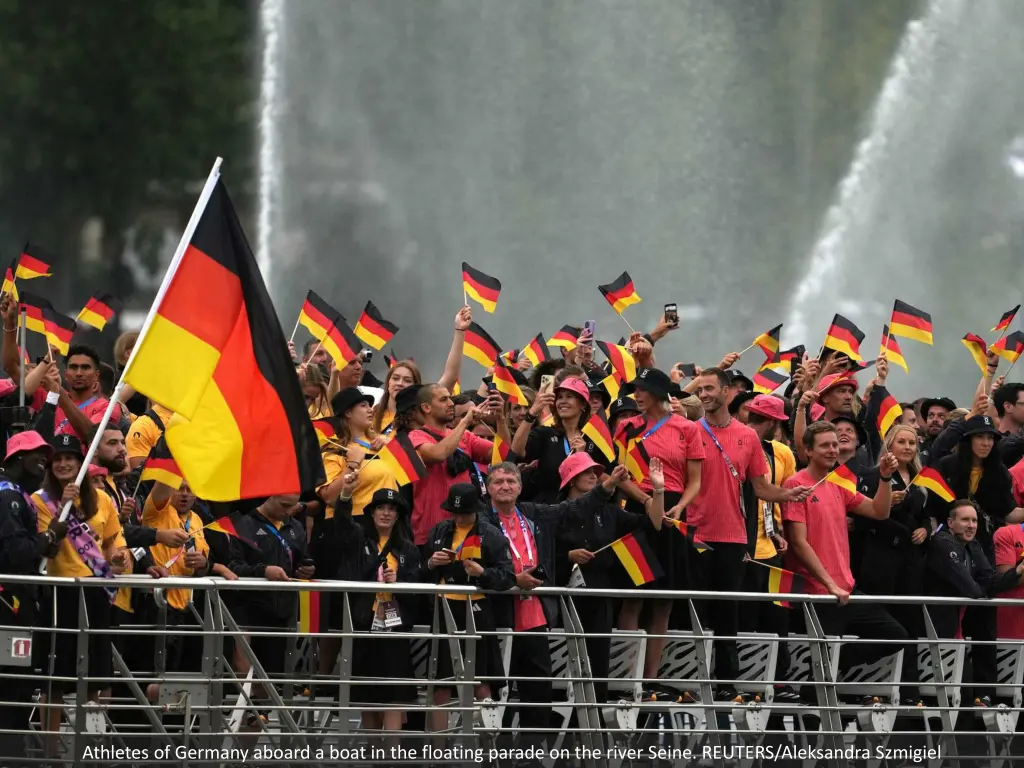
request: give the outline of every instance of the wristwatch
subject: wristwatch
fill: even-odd
[[[533,415],[533,414],[528,412],[525,416],[523,420],[527,422],[532,424],[537,422],[538,420],[537,416]]]

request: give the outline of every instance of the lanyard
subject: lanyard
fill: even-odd
[[[739,473],[723,448],[707,422],[706,418],[701,418],[700,423],[712,440],[720,452],[733,478],[738,482],[742,482]]]
[[[660,419],[660,420],[651,427],[641,436],[640,441],[644,441],[655,433],[667,422],[671,415],[669,414]]]
[[[534,564],[534,559],[530,533],[522,515],[517,507],[515,511],[522,532],[526,550],[526,560],[524,561],[506,527],[500,515],[498,515],[498,519],[502,532],[508,540],[510,548],[518,561],[525,567]]]
[[[83,410],[95,402],[99,397],[94,396],[84,401],[77,406],[79,410]],[[59,425],[55,428],[54,432],[57,433],[69,423],[69,420],[66,416]]]
[[[355,437],[354,442],[368,450],[372,450],[372,446],[369,442]]]
[[[287,553],[289,561],[289,565],[293,565],[293,554],[292,549],[279,532],[271,523],[267,522],[263,526],[275,536]]]
[[[186,519],[183,527],[185,532],[189,532],[190,528],[191,520],[191,512],[188,517]]]

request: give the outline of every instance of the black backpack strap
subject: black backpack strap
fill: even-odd
[[[149,417],[157,426],[162,433],[165,429],[165,426],[162,421],[160,417],[155,411],[154,409],[147,409],[144,414],[144,415]]]

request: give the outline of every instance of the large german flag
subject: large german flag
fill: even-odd
[[[506,396],[511,403],[521,406],[527,406],[529,403],[512,371],[504,359],[498,358],[494,365],[494,370],[493,381],[496,388],[499,392]]]
[[[500,352],[500,347],[484,329],[476,323],[472,322],[466,332],[464,346],[464,355],[486,368],[494,364]]]
[[[102,332],[106,325],[120,309],[122,305],[119,299],[108,293],[98,293],[89,299],[85,306],[78,315],[78,320]]]
[[[890,326],[883,326],[882,339],[880,347],[879,356],[885,355],[888,362],[899,366],[909,373],[909,369],[897,340],[891,332]]]
[[[581,433],[590,439],[606,458],[610,462],[614,462],[616,457],[615,447],[609,424],[603,411],[597,410],[591,414],[586,424],[581,428]]]
[[[151,317],[151,324],[139,342],[124,378],[133,388],[176,413],[165,430],[168,445],[193,490],[199,497],[216,502],[308,491],[324,483],[324,474],[316,437],[274,307],[223,182],[219,179],[176,268],[166,279],[167,290]]]
[[[860,353],[860,345],[864,338],[864,333],[851,321],[841,315],[836,314],[826,336],[824,347],[845,354],[852,360],[858,361],[862,359]]]
[[[892,335],[912,339],[929,345],[933,344],[933,327],[930,314],[897,299],[895,303],[889,327]]]
[[[77,328],[75,320],[50,308],[43,308],[43,314],[45,333],[48,343],[58,350],[63,355],[67,355],[71,340]]]
[[[598,347],[612,365],[612,369],[619,377],[622,383],[630,383],[637,377],[637,366],[634,357],[626,347],[613,344],[609,342],[596,341]]]
[[[599,290],[616,312],[620,314],[629,306],[640,303],[641,299],[636,292],[631,278],[625,270],[616,280],[609,284],[599,286]]]
[[[752,344],[761,348],[765,353],[769,360],[773,359],[780,348],[780,334],[783,324],[779,324],[773,328],[757,337]]]
[[[52,256],[36,246],[26,243],[19,257],[15,274],[17,279],[28,279],[51,276],[50,268],[54,261]]]
[[[979,367],[984,376],[987,372],[987,348],[984,339],[972,333],[968,333],[962,339],[962,343],[970,352],[974,360]]]
[[[992,331],[1003,331],[1009,327],[1019,310],[1021,305],[1019,304],[1012,309],[1004,313],[1003,314],[1000,320],[992,329]]]
[[[555,346],[564,348],[568,350],[573,350],[577,345],[577,341],[582,333],[582,328],[565,324],[561,329],[552,336],[547,342],[548,346]]]
[[[44,316],[44,310],[54,311],[52,304],[46,299],[31,293],[22,291],[18,310],[25,315],[25,325],[27,329],[45,335],[46,331]]]
[[[1024,349],[1024,331],[1017,330],[1010,334],[1003,336],[991,345],[989,349],[996,354],[1013,364],[1017,361]]]
[[[522,351],[523,353],[534,367],[552,359],[548,349],[548,345],[544,338],[543,334],[538,334]]]
[[[369,346],[376,350],[382,349],[384,345],[390,341],[398,331],[398,326],[384,319],[374,304],[368,301],[364,310],[358,321],[354,330],[356,335]]]
[[[150,451],[144,463],[139,482],[154,481],[159,482],[177,490],[182,486],[183,476],[167,445],[165,439],[162,435]]]
[[[17,264],[17,258],[15,258],[7,269],[4,277],[2,289],[0,293],[12,296],[15,301],[19,301],[19,296],[15,281],[16,281],[15,272]]]
[[[482,305],[486,312],[494,313],[501,289],[501,284],[499,280],[480,271],[463,262],[462,267],[462,275],[464,291],[467,295]]]

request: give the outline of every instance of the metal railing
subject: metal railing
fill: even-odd
[[[0,626],[0,706],[29,710],[29,726],[0,734],[24,741],[23,753],[4,765],[279,765],[285,762],[387,764],[403,762],[514,765],[528,756],[547,766],[585,763],[589,766],[712,764],[756,765],[790,757],[808,765],[974,764],[978,758],[1009,766],[1024,750],[1013,742],[1022,706],[1024,642],[995,640],[998,669],[995,706],[976,710],[966,695],[968,658],[985,643],[938,637],[927,605],[1024,606],[1024,601],[853,595],[850,604],[914,605],[922,611],[923,638],[887,641],[825,634],[817,609],[837,602],[831,596],[540,588],[532,593],[558,602],[562,626],[545,632],[551,677],[511,675],[510,664],[517,639],[529,636],[535,650],[537,634],[479,627],[473,600],[446,600],[441,595],[477,593],[472,587],[393,583],[386,586],[393,595],[422,594],[430,606],[424,624],[389,633],[358,631],[352,615],[351,597],[381,591],[379,583],[327,581],[278,583],[259,580],[117,578],[117,585],[152,593],[156,609],[149,621],[101,629],[90,617],[84,591],[102,586],[97,579],[3,576],[4,586],[32,585],[45,596],[57,586],[78,588],[78,620],[75,628],[53,628],[49,616],[34,627]],[[585,632],[577,607],[580,598],[612,600],[637,597],[672,600],[688,620],[689,630]],[[801,633],[716,635],[703,625],[698,603],[710,600],[789,601],[804,624]],[[323,609],[319,632],[298,632],[298,615],[277,628],[246,627],[245,593],[314,592],[332,603],[337,629],[330,629]],[[411,655],[412,676],[385,677],[360,666],[355,644],[374,642],[373,662],[386,660],[389,644]],[[734,640],[741,664],[735,681],[713,678],[716,644]],[[53,675],[52,652],[59,634],[75,634],[75,676]],[[915,653],[922,706],[900,702],[904,653]],[[90,678],[90,645],[99,637],[112,644],[113,675]],[[866,643],[883,647],[878,662],[843,670],[842,651]],[[399,686],[416,692],[407,702],[370,704],[360,694]],[[609,640],[609,673],[594,677],[587,645]],[[647,644],[657,636],[666,639],[656,678],[643,677]],[[172,624],[165,596],[168,589],[192,589],[194,598]],[[198,649],[190,669],[168,669],[169,652],[190,642]],[[550,701],[517,695],[520,685],[551,682]],[[375,717],[400,711],[402,731],[370,729]],[[519,722],[532,708],[550,712],[549,723],[524,729]],[[46,711],[61,712],[59,732],[44,732],[38,725]],[[485,674],[479,669],[496,642],[502,668]],[[715,690],[724,684],[736,688],[743,700],[715,701]],[[133,651],[153,641],[151,663],[144,667]],[[800,687],[800,699],[776,695],[782,685]],[[36,694],[20,699],[4,692],[33,687]],[[777,667],[783,648],[791,659],[784,674]],[[321,666],[320,656],[329,658],[334,644],[338,660]],[[483,684],[491,687],[488,699],[474,696]],[[661,690],[653,701],[644,694],[653,685]],[[452,674],[438,678],[442,659]]]

